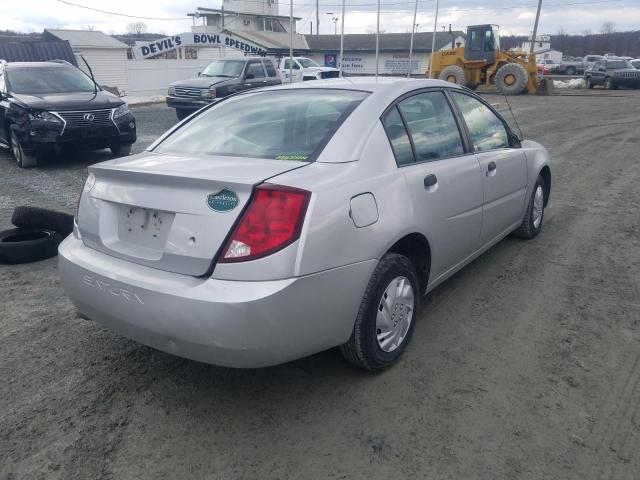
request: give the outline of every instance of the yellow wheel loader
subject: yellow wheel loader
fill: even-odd
[[[476,25],[467,27],[467,38],[464,46],[454,45],[452,40],[452,48],[432,53],[432,77],[467,86],[474,90],[480,85],[487,85],[494,84],[499,92],[506,95],[517,95],[525,91],[535,94],[540,85],[537,76],[535,54],[531,55],[523,51],[501,51],[499,43],[499,31],[497,25]]]

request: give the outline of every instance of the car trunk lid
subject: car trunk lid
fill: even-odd
[[[206,274],[210,269],[213,260],[251,196],[254,186],[282,173],[308,165],[300,162],[275,160],[226,157],[182,157],[148,152],[141,155],[107,162],[88,168],[95,177],[95,183],[89,192],[84,193],[78,213],[78,227],[85,245],[113,256],[151,267],[178,273],[197,276]]]

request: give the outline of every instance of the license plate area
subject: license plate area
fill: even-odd
[[[170,212],[126,205],[120,205],[118,215],[118,236],[120,241],[130,244],[159,251],[164,250],[168,236],[175,214]]]

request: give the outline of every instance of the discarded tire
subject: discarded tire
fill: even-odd
[[[521,93],[526,89],[528,78],[528,74],[526,70],[522,65],[514,63],[507,63],[500,68],[497,72],[494,79],[497,90],[504,95],[516,95]]]
[[[66,237],[54,231],[41,229],[27,230],[18,228],[0,231],[0,263],[9,264],[29,263],[46,259],[57,255],[58,244]]]
[[[69,235],[73,229],[73,216],[69,214],[36,207],[25,206],[21,206],[14,209],[11,221],[17,227],[29,230],[51,230],[56,232],[65,236]]]

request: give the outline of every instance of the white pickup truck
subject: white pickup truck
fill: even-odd
[[[339,71],[337,68],[320,66],[314,61],[308,58],[302,57],[293,57],[293,63],[291,71],[292,72],[293,82],[297,82],[311,80],[331,78],[335,78],[339,76]],[[290,63],[290,59],[287,57],[281,59],[278,69],[283,83],[289,83]]]

